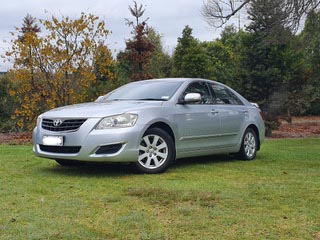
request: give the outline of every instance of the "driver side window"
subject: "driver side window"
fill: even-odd
[[[199,93],[201,96],[201,101],[199,102],[191,103],[194,104],[212,104],[212,98],[206,83],[198,82],[194,82],[190,84],[184,92],[182,97],[184,98],[188,93]]]

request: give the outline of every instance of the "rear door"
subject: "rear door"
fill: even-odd
[[[214,100],[215,108],[219,113],[221,124],[219,131],[221,144],[226,147],[231,146],[238,144],[242,136],[241,137],[242,130],[245,124],[245,122],[248,117],[248,112],[245,105],[242,102],[233,92],[224,86],[214,83],[209,84],[214,96]]]

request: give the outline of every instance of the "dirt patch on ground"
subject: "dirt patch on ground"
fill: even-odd
[[[284,120],[280,120],[281,124],[278,130],[273,130],[271,138],[295,138],[316,137],[320,137],[320,116],[313,116],[311,117],[293,117],[292,122],[293,123],[288,123],[288,122]]]
[[[30,144],[31,144],[32,140],[32,133],[30,132],[24,132],[22,133],[0,133],[0,144],[21,145]]]
[[[312,117],[293,117],[291,125],[284,120],[280,120],[281,124],[278,130],[273,130],[271,138],[295,138],[316,137],[320,137],[320,116],[314,116]],[[0,133],[0,144],[7,144],[16,145],[27,144],[31,144],[32,134],[31,132],[25,132],[23,133]]]

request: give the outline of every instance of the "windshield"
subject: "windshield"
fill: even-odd
[[[141,82],[136,82],[125,85],[111,92],[103,97],[104,98],[99,99],[99,102],[103,102],[113,100],[113,101],[118,100],[138,100],[161,101],[166,101],[170,99],[174,94],[183,82],[153,81],[143,81]]]

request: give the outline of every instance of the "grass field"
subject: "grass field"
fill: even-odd
[[[58,166],[54,161],[33,157],[31,146],[18,146],[0,145],[0,239],[148,239],[291,239],[320,239],[320,139],[294,139],[290,140],[268,140],[263,146],[256,160],[247,162],[233,160],[227,157],[211,157],[180,160],[163,175],[137,175],[132,173],[128,167],[121,165],[101,165],[70,168]]]

